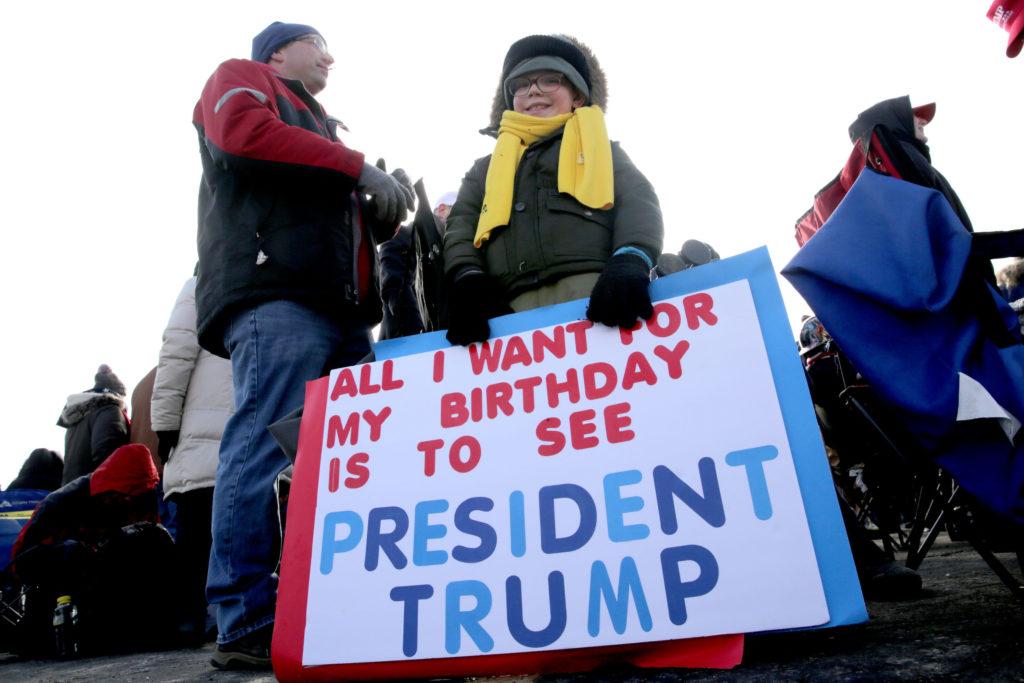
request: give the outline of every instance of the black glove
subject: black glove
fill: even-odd
[[[178,445],[180,430],[169,430],[167,431],[157,431],[156,434],[158,441],[158,456],[161,462],[165,464],[169,458],[171,450]]]
[[[649,293],[650,269],[644,259],[635,254],[626,253],[613,256],[606,265],[593,289],[587,311],[587,319],[607,325],[628,328],[633,326],[638,318],[649,319],[654,313]]]
[[[657,276],[662,277],[679,272],[688,268],[687,264],[679,255],[670,253],[662,253],[657,260],[655,270]]]
[[[391,176],[402,186],[406,196],[406,206],[409,212],[413,212],[415,208],[415,193],[412,181],[406,171],[400,167],[391,172]]]
[[[415,207],[415,192],[413,184],[405,169],[397,168],[389,174],[397,181],[403,190],[406,208],[410,212],[414,211]],[[386,172],[387,166],[384,158],[378,158],[375,165],[380,170]],[[404,218],[399,222],[404,222]]]
[[[720,256],[709,244],[696,240],[691,239],[684,242],[679,253],[680,258],[685,262],[687,268],[703,265],[715,260],[719,260]]]
[[[362,192],[372,197],[376,218],[383,223],[390,225],[395,225],[405,220],[407,213],[407,209],[412,207],[413,201],[413,195],[411,191],[403,186],[396,178],[365,162],[362,171],[357,181],[357,188]]]
[[[448,287],[449,325],[446,337],[450,343],[466,346],[472,343],[485,341],[490,335],[488,319],[513,312],[506,302],[506,294],[497,281],[491,276],[477,269],[465,268],[456,274]]]

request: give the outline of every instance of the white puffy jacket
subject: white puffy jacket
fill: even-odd
[[[214,486],[220,442],[226,421],[234,411],[231,363],[200,348],[196,330],[197,315],[195,298],[196,278],[192,277],[185,284],[178,297],[164,333],[151,404],[152,429],[156,432],[180,430],[178,446],[173,449],[164,470],[164,496]]]

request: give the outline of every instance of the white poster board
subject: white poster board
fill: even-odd
[[[656,302],[656,317],[632,333],[575,321],[489,340],[482,346],[447,348],[335,371],[330,376],[315,504],[302,656],[302,666],[441,658],[598,646],[819,625],[830,619],[778,396],[749,283],[742,279]]]

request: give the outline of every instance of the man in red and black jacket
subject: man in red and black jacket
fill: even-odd
[[[199,135],[203,174],[199,195],[197,329],[201,346],[232,361],[236,410],[222,436],[213,506],[213,543],[207,587],[208,600],[218,606],[218,645],[212,663],[219,668],[270,668],[269,649],[274,618],[280,533],[275,479],[289,463],[265,427],[303,403],[305,383],[332,369],[357,362],[371,351],[370,329],[383,315],[377,285],[376,243],[391,238],[412,204],[412,191],[337,140],[332,123],[314,96],[324,89],[333,60],[320,33],[311,26],[274,22],[253,39],[252,60],[229,60],[218,67],[205,86],[192,118]]]

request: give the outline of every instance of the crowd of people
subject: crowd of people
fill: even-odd
[[[33,490],[19,499],[26,521],[3,557],[7,587],[22,586],[26,616],[16,630],[23,651],[54,654],[51,616],[72,601],[82,624],[80,650],[173,643],[198,644],[215,632],[214,668],[269,668],[289,460],[267,428],[303,403],[305,382],[372,357],[374,326],[384,339],[443,329],[452,344],[469,345],[489,338],[491,318],[575,299],[588,299],[587,318],[600,325],[629,327],[653,314],[649,281],[720,258],[714,247],[689,239],[677,253],[663,253],[664,228],[656,190],[605,128],[609,87],[597,56],[581,41],[564,35],[530,35],[511,44],[501,65],[488,126],[481,132],[494,138],[494,152],[472,164],[459,187],[431,204],[401,168],[390,172],[339,141],[336,121],[317,102],[334,64],[325,37],[311,25],[274,22],[253,38],[251,58],[226,60],[210,77],[193,112],[203,171],[199,196],[198,263],[173,305],[156,366],[134,389],[129,406],[126,388],[107,364],[99,366],[92,388],[70,396],[58,422],[67,429],[64,456],[38,448],[3,495]],[[890,133],[921,178],[944,193],[970,229],[966,214],[943,177],[929,165],[923,130],[936,108],[912,108],[907,97],[869,108],[851,128],[851,138]],[[147,581],[175,587],[156,605]]]

